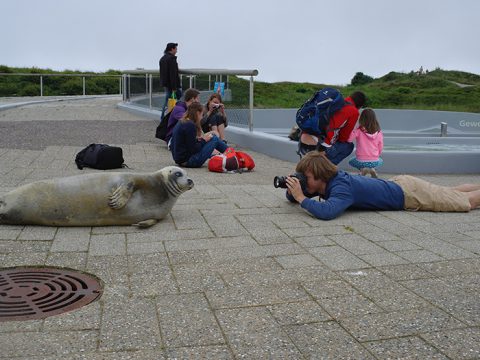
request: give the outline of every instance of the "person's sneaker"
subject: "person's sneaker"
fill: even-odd
[[[376,170],[374,168],[370,168],[369,171],[372,178],[378,178]]]
[[[367,168],[362,168],[360,169],[361,173],[362,176],[366,176],[369,172],[369,169]]]

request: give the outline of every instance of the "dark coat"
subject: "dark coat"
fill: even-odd
[[[159,62],[160,70],[160,77],[161,85],[171,90],[175,90],[181,88],[181,86],[178,68],[177,57],[168,52],[166,52],[162,57]]]

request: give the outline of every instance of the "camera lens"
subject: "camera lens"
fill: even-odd
[[[286,177],[282,176],[275,176],[274,181],[274,187],[277,188],[287,188],[286,181]]]

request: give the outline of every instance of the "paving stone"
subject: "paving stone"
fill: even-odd
[[[187,347],[181,348],[167,349],[166,354],[167,352],[166,359],[196,359],[194,358],[203,359],[214,359],[223,360],[234,359],[233,355],[230,351],[227,346],[196,346],[194,347]]]
[[[26,332],[37,332],[41,330],[43,325],[43,320],[26,320],[22,321],[2,321],[0,324],[0,333],[5,333]]]
[[[418,264],[419,267],[431,273],[436,276],[446,276],[462,274],[473,273],[480,273],[480,259],[467,259],[463,260],[457,260],[437,262]]]
[[[240,222],[232,215],[227,216],[218,214],[216,215],[212,215],[203,220],[204,225],[206,221],[217,237],[230,237],[242,235],[249,235],[248,231],[244,228]]]
[[[101,351],[120,351],[144,349],[153,349],[161,346],[159,328],[155,311],[152,300],[136,297],[134,298],[110,298],[109,301],[104,302],[98,349]]]
[[[286,284],[278,287],[254,286],[244,286],[214,291],[206,291],[207,298],[214,309],[251,306],[270,305],[288,302],[308,300],[310,299],[306,292],[299,285],[290,284]]]
[[[175,269],[174,274],[175,279],[178,284],[179,289],[180,293],[187,293],[202,292],[208,290],[217,290],[225,288],[225,283],[220,275],[214,272],[210,271],[201,270],[193,269]]]
[[[364,346],[372,352],[377,357],[381,359],[445,359],[450,359],[438,351],[438,350],[417,337],[403,337],[405,338],[400,338],[364,343]]]
[[[194,229],[178,230],[160,231],[152,232],[151,236],[157,241],[166,241],[183,240],[206,239],[215,237],[210,229],[205,228],[203,229]],[[130,237],[132,239],[141,238],[145,239],[145,237],[137,233],[133,233]]]
[[[55,236],[51,249],[52,252],[87,252],[89,248],[90,237],[91,229],[88,227],[84,228],[59,228]]]
[[[209,254],[214,261],[228,261],[242,259],[262,258],[263,257],[301,254],[306,252],[305,250],[296,244],[275,244],[273,245],[268,245],[244,247],[212,249],[209,249]]]
[[[480,255],[480,241],[478,240],[470,240],[466,241],[462,241],[456,242],[456,245],[462,248],[470,251],[476,255]]]
[[[333,235],[327,236],[331,239],[338,245],[355,255],[370,254],[383,253],[386,251],[374,243],[358,235],[354,234],[349,234],[345,235]]]
[[[22,231],[21,228],[14,229],[14,228],[9,229],[7,228],[3,228],[3,225],[1,229],[0,227],[0,240],[16,240]]]
[[[372,355],[348,333],[335,322],[322,322],[322,323],[299,325],[285,326],[285,330],[302,353],[308,358],[337,359],[345,358],[364,359],[375,359]]]
[[[168,256],[169,260],[172,265],[185,264],[189,264],[202,263],[207,262],[211,260],[211,258],[207,250],[182,250],[180,251],[174,251],[168,252]]]
[[[265,258],[241,259],[234,259],[226,261],[222,259],[218,260],[213,260],[210,262],[190,264],[185,264],[174,266],[173,268],[175,272],[178,270],[204,272],[217,273],[223,276],[233,274],[241,274],[264,271],[269,272],[272,270],[282,270],[279,264],[271,258]]]
[[[419,245],[411,243],[411,242],[404,240],[394,240],[390,241],[383,241],[377,242],[378,245],[384,248],[389,251],[401,251],[414,250],[418,250],[422,249]]]
[[[360,295],[360,293],[353,287],[345,281],[341,280],[332,280],[328,281],[308,281],[303,283],[304,289],[316,299],[330,298],[343,297]]]
[[[109,255],[113,256],[118,255],[126,255],[126,239],[124,234],[110,234],[106,235],[92,235],[90,242],[89,254],[95,256],[104,256]]]
[[[221,345],[225,343],[220,329],[210,308],[208,303],[203,294],[197,293],[197,294],[161,296],[156,299],[156,304],[163,338],[167,347],[182,347],[189,346],[216,345]]]
[[[413,263],[431,262],[444,260],[445,259],[427,250],[410,250],[408,251],[399,251],[395,252],[395,254]]]
[[[171,214],[174,222],[175,228],[179,230],[194,229],[194,230],[203,229],[208,230],[209,226],[205,219],[199,211],[195,212],[188,210],[180,210],[172,209]]]
[[[285,269],[303,267],[307,267],[311,266],[320,265],[320,262],[312,256],[308,254],[300,254],[296,255],[279,256],[275,258]]]
[[[464,327],[462,323],[446,313],[436,308],[419,308],[405,311],[369,314],[361,316],[340,319],[340,324],[357,339],[361,342],[387,339],[397,337],[413,335],[420,333],[446,330]]]
[[[367,268],[371,266],[354,255],[342,248],[338,246],[331,246],[329,247],[324,247],[310,248],[309,252],[315,257],[330,268],[334,270],[339,270],[356,269]]]
[[[40,265],[44,265],[48,254],[47,252],[25,252],[27,253],[3,254],[0,253],[0,261],[1,267],[12,267],[21,266]]]
[[[476,359],[480,358],[480,328],[465,328],[463,329],[459,329],[421,334],[421,337],[444,353],[452,359]]]
[[[404,265],[382,266],[376,268],[385,274],[389,277],[394,280],[410,280],[426,278],[430,278],[434,276],[434,275],[430,273],[418,266],[414,264],[408,264]]]
[[[267,306],[267,308],[278,323],[281,325],[302,324],[330,320],[332,319],[315,301],[306,301],[304,302],[280,304],[271,306]]]
[[[291,237],[303,237],[308,236],[310,237],[322,235],[350,234],[351,233],[345,226],[341,225],[326,225],[323,223],[318,223],[318,220],[316,220],[316,227],[285,229],[284,230],[287,235]],[[322,227],[317,225],[322,224]]]
[[[165,253],[165,248],[163,242],[142,242],[128,241],[127,239],[127,254],[131,255],[138,254],[164,253]]]
[[[86,330],[82,331],[26,332],[0,333],[0,343],[2,346],[1,356],[7,359],[22,357],[27,358],[40,355],[54,355],[61,358],[69,354],[81,352],[91,352],[96,350],[98,339],[98,330]]]
[[[8,253],[15,254],[16,257],[19,254],[27,253],[44,252],[48,252],[51,246],[51,241],[20,241],[16,240],[12,241],[8,240],[0,240],[0,253]]]
[[[350,295],[348,296],[338,297],[320,298],[316,300],[327,312],[334,319],[339,319],[349,317],[359,316],[368,314],[384,312],[385,311],[372,301],[363,295]]]
[[[110,286],[115,285],[128,285],[129,281],[128,274],[128,267],[127,258],[123,256],[88,256],[86,271],[95,275],[101,279],[104,283]]]
[[[47,258],[45,262],[45,266],[64,267],[85,271],[87,262],[87,254],[82,252],[78,253],[50,253]]]
[[[161,360],[166,359],[164,353],[162,349],[156,350],[150,350],[128,351],[104,352],[91,353],[93,352],[86,353],[73,354],[63,357],[62,356],[62,360]],[[58,357],[35,357],[37,356],[29,358],[29,360],[58,360]]]
[[[393,265],[408,264],[409,261],[396,255],[393,253],[386,251],[382,251],[384,252],[379,252],[371,254],[358,255],[358,257],[364,261],[372,266],[378,267],[379,266]]]
[[[374,242],[378,242],[397,241],[401,241],[402,239],[397,235],[388,232],[383,230],[379,230],[378,232],[372,232],[371,226],[370,228],[368,228],[366,232],[361,233],[363,237]]]
[[[50,331],[88,330],[100,329],[101,313],[101,304],[98,300],[94,302],[75,310],[58,315],[49,317],[44,320],[44,330]]]
[[[18,237],[18,240],[28,241],[41,240],[39,241],[53,240],[57,231],[57,227],[51,227],[31,226],[25,226]]]
[[[228,248],[232,248],[246,246],[253,246],[257,245],[255,241],[250,237],[248,236],[239,236],[235,237],[218,238],[210,239],[198,239],[194,240],[174,241],[165,242],[165,246],[168,252],[169,251],[196,250],[194,249],[202,250],[209,249]]]
[[[137,296],[151,297],[157,295],[175,294],[178,293],[178,288],[173,276],[171,269],[167,265],[147,266],[129,266],[129,276],[131,292]]]
[[[298,359],[303,357],[302,356],[290,339],[266,309],[257,307],[256,308],[216,310],[218,320],[236,357],[242,358]]]
[[[322,235],[316,235],[318,236],[300,237],[295,237],[295,242],[304,247],[308,247],[308,248],[312,247],[331,246],[336,244],[326,236]]]

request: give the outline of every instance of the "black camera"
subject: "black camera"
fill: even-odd
[[[277,188],[287,188],[287,182],[286,184],[287,176],[275,176],[274,181],[274,187]],[[300,183],[302,190],[305,190],[306,188],[307,183],[305,175],[301,173],[297,172],[296,172],[289,176],[294,177],[298,179]]]

